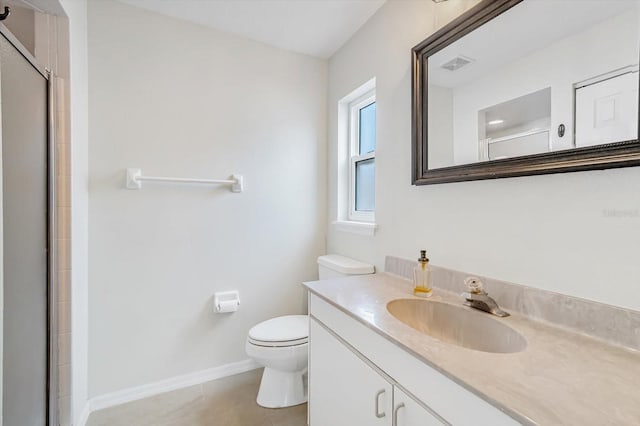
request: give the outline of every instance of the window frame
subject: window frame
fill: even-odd
[[[373,211],[360,211],[356,210],[356,163],[367,160],[373,159],[375,165],[375,149],[368,153],[359,155],[360,129],[360,110],[376,102],[376,90],[374,88],[349,103],[349,156],[349,188],[348,195],[349,201],[348,218],[350,221],[363,222],[375,222],[375,206]],[[377,105],[376,107],[376,147],[377,145]],[[374,181],[374,194],[375,192],[375,179]]]

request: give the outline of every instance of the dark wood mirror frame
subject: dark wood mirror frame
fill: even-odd
[[[428,72],[427,61],[429,57],[502,13],[519,4],[522,0],[484,0],[454,20],[412,49],[412,184],[421,185],[533,175],[636,166],[640,165],[640,143],[638,139],[594,146],[460,165],[428,170],[428,92]],[[638,119],[640,128],[640,113]]]

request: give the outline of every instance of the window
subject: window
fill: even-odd
[[[337,114],[336,131],[337,135],[336,180],[335,219],[331,225],[338,231],[373,237],[377,228],[375,221],[375,164],[377,107],[376,98],[376,78],[372,77],[337,102]]]
[[[375,204],[375,159],[376,137],[376,104],[375,91],[371,91],[349,103],[349,220],[370,222],[374,222]]]

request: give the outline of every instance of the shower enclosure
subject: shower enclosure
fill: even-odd
[[[51,336],[53,312],[51,285],[52,265],[50,252],[52,237],[52,197],[50,173],[51,146],[50,139],[50,89],[48,73],[39,68],[26,49],[10,35],[6,27],[0,25],[0,126],[2,186],[0,234],[2,238],[0,271],[2,334],[2,389],[2,426],[42,426],[48,424],[49,412],[53,408],[49,401],[50,393],[56,394],[50,365],[55,358]]]

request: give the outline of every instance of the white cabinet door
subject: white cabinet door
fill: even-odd
[[[310,318],[309,359],[309,426],[392,426],[392,385],[375,370],[337,339],[315,320]]]
[[[575,95],[576,119],[576,146],[581,147],[637,139],[638,135],[638,72],[631,72],[577,89]]]
[[[436,414],[431,412],[413,399],[399,388],[394,386],[394,410],[393,414],[394,426],[440,426],[450,424],[443,420]]]

